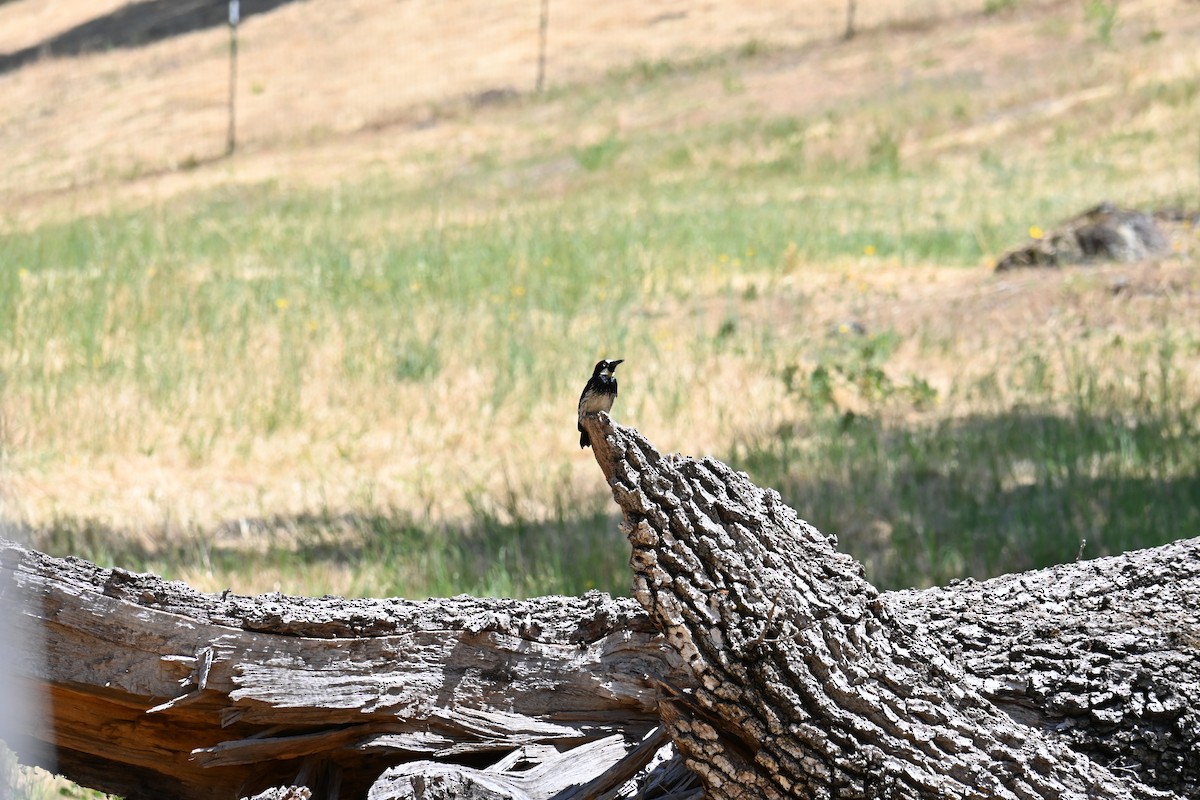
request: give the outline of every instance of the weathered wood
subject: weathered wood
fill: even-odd
[[[662,704],[662,716],[677,746],[712,798],[786,797],[1023,798],[1146,798],[1170,796],[1140,781],[1135,771],[1112,769],[1071,749],[1061,736],[1019,722],[988,700],[962,664],[949,657],[928,629],[932,616],[906,618],[895,596],[882,595],[863,579],[862,567],[788,508],[774,491],[761,489],[720,461],[660,455],[644,437],[601,414],[584,420],[596,458],[624,514],[623,527],[633,547],[636,598],[692,670],[697,687]],[[1077,697],[1080,711],[1109,707],[1109,698]],[[1052,652],[1055,638],[1051,631],[1041,642]]]
[[[412,762],[389,769],[376,781],[368,795],[368,800],[452,800],[466,796],[495,800],[589,800],[618,789],[633,778],[666,742],[665,734],[657,732],[628,752],[624,736],[617,735],[571,749],[565,753],[541,752],[521,770],[524,754],[517,750],[509,757],[486,769],[475,769],[433,761]]]
[[[44,661],[22,660],[20,678],[34,688],[46,688],[52,713],[30,738],[54,744],[58,771],[91,786],[131,797],[236,797],[294,782],[302,772],[319,797],[361,797],[383,769],[415,758],[464,759],[503,755],[526,744],[579,744],[619,733],[635,742],[657,725],[657,678],[686,675],[636,608],[600,593],[525,601],[460,598],[424,602],[204,594],[151,576],[103,569],[76,559],[56,559],[6,543],[0,546],[2,609],[32,632],[44,633]]]
[[[203,594],[178,584],[0,544],[0,611],[19,628],[42,635],[47,654],[0,660],[31,693],[48,692],[52,714],[13,747],[25,755],[49,741],[62,773],[84,784],[134,797],[237,797],[304,784],[315,798],[454,796],[455,788],[497,786],[514,797],[544,792],[551,783],[529,783],[530,766],[557,781],[568,764],[592,764],[574,774],[562,797],[616,797],[640,769],[642,798],[692,798],[697,781],[674,761],[643,768],[645,751],[603,768],[588,753],[632,751],[662,716],[715,797],[729,796],[734,787],[712,788],[713,776],[732,769],[748,796],[771,795],[748,777],[801,752],[816,778],[794,779],[793,788],[919,797],[928,784],[960,791],[1052,791],[1060,771],[1071,771],[1077,788],[1098,779],[1110,796],[1140,795],[1147,786],[1200,799],[1200,620],[1200,539],[1118,557],[922,592],[875,593],[861,578],[859,567],[767,493],[717,462],[659,457],[643,438],[597,419],[598,456],[620,499],[647,509],[628,515],[641,603],[601,595],[521,601],[460,598],[424,602]],[[694,675],[675,650],[682,629],[684,651],[702,666]]]
[[[312,793],[307,787],[288,786],[286,787],[275,787],[255,795],[248,800],[310,800]]]

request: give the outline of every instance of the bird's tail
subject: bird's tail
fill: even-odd
[[[591,446],[590,438],[587,432],[579,425],[580,435],[580,448],[589,447]]]

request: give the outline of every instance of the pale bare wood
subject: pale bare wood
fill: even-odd
[[[275,787],[253,796],[250,800],[310,800],[312,793],[307,787],[288,786],[286,787]]]
[[[302,771],[311,777],[317,797],[360,796],[386,767],[416,758],[459,759],[506,752],[533,743],[579,744],[619,734],[635,742],[657,725],[658,677],[687,677],[636,607],[603,594],[524,601],[459,598],[426,601],[211,596],[152,576],[103,569],[76,559],[59,560],[7,543],[0,547],[4,611],[45,641],[44,662],[22,661],[20,679],[48,692],[52,714],[32,738],[54,744],[59,771],[90,786],[133,797],[236,797],[291,783]]]
[[[451,800],[464,797],[483,797],[507,800],[591,800],[628,782],[644,767],[667,741],[665,734],[655,733],[630,751],[623,735],[617,735],[571,749],[564,753],[542,751],[532,755],[529,769],[514,769],[523,766],[521,757],[510,757],[487,769],[473,769],[443,762],[425,761],[412,762],[388,769],[371,788],[367,800]]]

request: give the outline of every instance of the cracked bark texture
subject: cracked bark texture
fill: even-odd
[[[1146,798],[1171,796],[1140,782],[1133,773],[1108,768],[1070,748],[1060,737],[1019,722],[988,700],[963,665],[946,656],[937,641],[865,580],[859,563],[835,550],[835,542],[799,518],[774,490],[763,490],[718,460],[660,455],[644,437],[601,414],[584,418],[596,458],[624,514],[623,529],[633,544],[634,595],[692,671],[698,686],[661,703],[661,715],[678,749],[712,798]]]
[[[1151,549],[978,582],[968,579],[943,588],[892,593],[887,597],[900,620],[927,636],[967,672],[969,684],[1020,722],[1052,732],[1076,750],[1108,766],[1136,774],[1141,781],[1195,799],[1200,795],[1200,539],[1190,539]]]

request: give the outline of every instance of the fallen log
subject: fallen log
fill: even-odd
[[[1111,558],[920,592],[878,593],[862,578],[861,568],[778,500],[719,462],[660,456],[642,436],[603,417],[584,420],[632,541],[636,601],[592,592],[580,598],[391,600],[205,594],[173,582],[0,544],[0,612],[46,650],[2,661],[19,685],[50,699],[44,720],[7,743],[29,761],[52,756],[56,770],[79,783],[130,797],[403,797],[574,798],[632,796],[648,798],[796,796],[993,796],[1200,797],[1200,539]]]
[[[1195,772],[1198,582],[1194,550],[1170,564],[1171,572],[1139,574],[1137,560],[1081,574],[1082,592],[1064,592],[1053,572],[1041,597],[1031,589],[1035,581],[999,581],[980,591],[956,588],[929,593],[882,595],[863,578],[863,568],[783,503],[777,492],[765,490],[717,460],[660,455],[643,436],[600,415],[583,420],[598,462],[624,515],[622,526],[633,547],[634,596],[692,672],[696,687],[664,699],[659,712],[679,752],[712,798],[861,797],[948,798],[1149,798],[1196,792]],[[1095,606],[1111,589],[1158,588],[1155,595],[1127,591],[1128,608],[1108,609],[1111,626],[1096,618]],[[1010,600],[982,611],[968,628],[957,612],[984,598]],[[1063,737],[1038,721],[1082,721],[1080,735]],[[1177,733],[1194,754],[1170,746],[1170,757],[1155,757],[1162,737]],[[1093,650],[1095,671],[1076,676],[1072,670]],[[1014,612],[1035,603],[1039,614],[1022,622]],[[965,655],[977,654],[988,662],[968,670]],[[1033,640],[1014,639],[1013,631],[1041,634]],[[1123,670],[1104,670],[1114,658],[1124,659]],[[1108,736],[1123,721],[1131,726],[1119,737]],[[1035,713],[1011,713],[1030,701]],[[989,638],[1003,647],[982,654]]]
[[[99,568],[80,559],[57,559],[4,542],[0,550],[4,612],[27,627],[23,640],[44,642],[44,657],[23,659],[16,680],[47,695],[50,715],[28,738],[52,745],[57,770],[79,783],[129,797],[239,797],[289,783],[311,784],[315,797],[361,797],[385,768],[420,758],[437,758],[453,764],[487,763],[528,745],[577,745],[618,734],[636,742],[657,725],[658,678],[687,679],[646,618],[631,604],[594,591],[581,598],[552,597],[526,601],[461,598],[421,601],[206,594],[153,576]],[[38,751],[15,741],[17,753]]]

